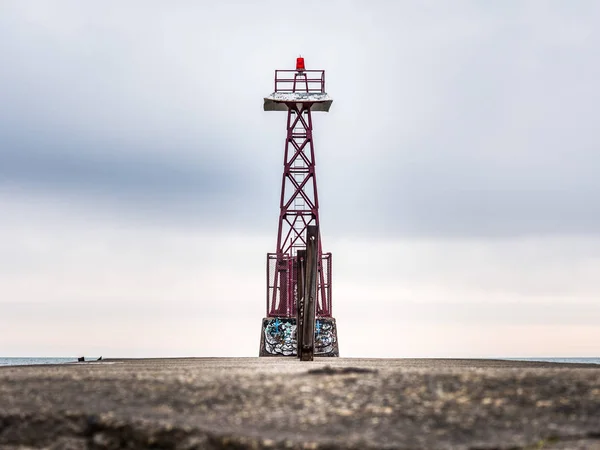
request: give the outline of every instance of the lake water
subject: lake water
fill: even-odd
[[[27,365],[52,364],[60,364],[73,362],[77,362],[77,358],[71,357],[0,357],[0,366]]]
[[[600,358],[589,357],[583,358],[574,358],[559,357],[555,358],[499,358],[502,359],[520,361],[532,361],[545,362],[568,363],[572,363],[595,364],[600,364]]]
[[[28,365],[51,364],[59,364],[76,362],[78,358],[68,357],[0,357],[0,366]],[[558,357],[556,358],[493,358],[496,359],[500,359],[520,361],[535,361],[548,362],[573,363],[600,364],[600,358],[589,357],[587,358],[570,358]],[[85,360],[94,361],[98,357],[90,357]]]

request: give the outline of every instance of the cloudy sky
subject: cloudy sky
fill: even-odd
[[[600,99],[600,3],[593,1],[308,1],[57,1],[0,0],[0,356],[257,356],[265,299],[265,254],[275,246],[286,115],[262,112],[262,98],[272,92],[273,69],[291,68],[300,53],[309,68],[326,69],[327,92],[335,99],[329,114],[314,114],[323,249],[334,253],[333,307],[343,356],[403,357],[592,356],[600,355],[600,196],[598,118]]]

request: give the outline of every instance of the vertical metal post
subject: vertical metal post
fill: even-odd
[[[304,312],[304,288],[305,274],[306,250],[298,250],[297,255],[296,290],[297,288],[296,302],[297,330],[296,328],[297,346],[297,354],[298,358],[302,359],[302,340],[303,334]]]
[[[306,273],[304,285],[304,307],[302,337],[302,348],[301,361],[312,361],[314,356],[314,343],[317,289],[317,271],[319,235],[318,226],[310,224],[307,228],[306,269]]]
[[[279,313],[284,315],[288,313],[287,309],[288,297],[288,273],[287,260],[277,260],[277,272],[279,280],[279,295],[280,301],[277,309]]]

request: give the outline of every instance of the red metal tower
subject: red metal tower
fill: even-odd
[[[319,226],[319,207],[314,155],[312,111],[329,111],[332,101],[325,91],[325,70],[305,70],[304,59],[299,57],[295,70],[275,70],[274,93],[264,99],[264,111],[287,111],[287,132],[284,156],[284,169],[282,178],[279,221],[276,252],[267,254],[267,310],[262,329],[260,355],[265,356],[282,355],[287,356],[296,354],[296,319],[298,283],[298,251],[306,248],[307,227],[313,225]],[[315,354],[323,356],[338,356],[337,331],[335,321],[332,316],[331,287],[331,253],[323,253],[319,237],[318,242],[316,322],[315,331]]]

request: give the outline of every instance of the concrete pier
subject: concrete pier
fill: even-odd
[[[211,359],[185,359],[107,360],[95,363],[0,368],[0,449],[249,449],[270,448],[313,449],[600,449],[600,366],[485,360],[377,359],[326,358],[307,363],[291,358],[233,358]]]

